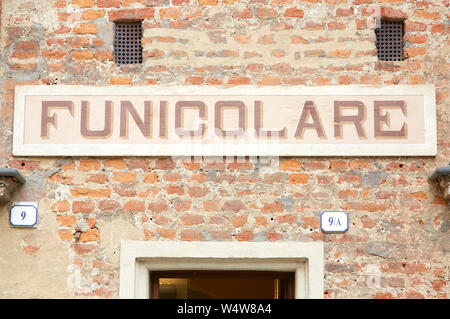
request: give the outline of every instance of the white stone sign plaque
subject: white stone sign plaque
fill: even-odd
[[[342,233],[348,230],[349,223],[349,219],[348,214],[344,211],[324,211],[320,217],[320,222],[322,231],[326,233]]]
[[[38,214],[37,202],[21,202],[19,203],[14,203],[10,210],[10,222],[11,226],[16,227],[36,227],[37,224]]]
[[[432,85],[406,86],[397,85],[380,87],[360,86],[289,87],[242,87],[220,88],[208,86],[197,87],[165,86],[122,86],[118,87],[74,86],[28,86],[16,87],[15,96],[13,154],[17,156],[397,156],[413,156],[436,155],[437,146],[435,89]]]

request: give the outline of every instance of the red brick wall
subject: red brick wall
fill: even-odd
[[[68,249],[70,262],[80,267],[83,276],[82,287],[70,292],[75,296],[118,297],[118,262],[106,253],[118,245],[118,239],[110,240],[108,231],[113,220],[130,226],[134,233],[124,237],[145,240],[270,241],[324,241],[326,261],[325,276],[325,297],[334,298],[448,298],[448,266],[445,255],[448,250],[449,207],[438,187],[427,180],[436,167],[447,166],[450,156],[448,65],[446,50],[448,43],[448,0],[418,1],[394,0],[89,0],[28,1],[20,6],[13,1],[4,0],[2,25],[2,77],[0,125],[0,167],[19,168],[28,178],[27,186],[16,194],[16,199],[32,199],[50,203],[50,209],[41,212],[45,218],[54,220],[57,245]],[[239,163],[175,161],[169,158],[17,158],[12,156],[12,131],[15,86],[24,84],[143,85],[281,85],[285,86],[434,84],[436,88],[438,140],[437,157],[281,158],[276,169],[264,173],[259,164],[250,162]],[[114,64],[112,40],[113,21],[120,19],[143,19],[144,64],[120,67]],[[400,62],[381,62],[376,59],[375,37],[372,25],[373,6],[377,6],[382,17],[405,19],[405,60]],[[320,231],[319,213],[327,209],[344,209],[351,215],[348,233],[327,235]],[[50,244],[36,239],[41,230],[37,228],[23,248],[23,254],[39,258]]]

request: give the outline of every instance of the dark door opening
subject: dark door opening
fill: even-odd
[[[294,293],[295,273],[291,272],[251,271],[153,271],[150,275],[150,298],[155,299],[294,299]]]

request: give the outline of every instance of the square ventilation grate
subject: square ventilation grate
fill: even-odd
[[[137,64],[142,63],[142,47],[141,43],[142,37],[142,27],[141,22],[123,22],[115,24],[114,52],[115,58],[115,62],[118,64]]]
[[[381,26],[375,30],[376,34],[376,44],[378,55],[378,59],[382,61],[403,61],[403,33],[404,35],[403,21],[389,21],[381,20]]]

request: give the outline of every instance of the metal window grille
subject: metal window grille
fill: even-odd
[[[115,62],[118,64],[135,64],[142,63],[142,47],[141,43],[142,35],[142,27],[141,22],[121,22],[115,24],[115,37],[114,42]]]
[[[389,21],[381,20],[381,26],[375,30],[376,34],[376,44],[378,55],[378,59],[384,61],[403,61],[403,36],[404,32],[403,25],[403,21]]]

